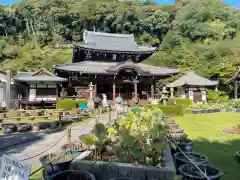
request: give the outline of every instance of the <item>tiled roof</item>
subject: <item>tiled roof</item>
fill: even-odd
[[[134,34],[118,34],[108,33],[98,32],[88,31],[84,30],[83,37],[84,42],[79,43],[75,43],[75,46],[77,46],[88,49],[95,50],[109,51],[120,52],[136,52],[140,54],[144,53],[145,54],[151,54],[157,50],[157,48],[153,47],[138,46],[134,38]]]
[[[41,70],[34,72],[18,72],[18,74],[13,78],[15,81],[28,82],[60,82],[67,81],[67,79],[56,76],[50,72],[45,70],[46,69],[41,69]],[[45,72],[49,74],[50,75],[38,75],[37,73],[41,71],[47,71]]]
[[[55,76],[18,76],[14,77],[14,80],[18,81],[27,82],[40,82],[38,81],[42,82],[40,81],[45,82],[60,82],[67,81],[67,79]]]
[[[89,74],[116,74],[120,69],[125,68],[133,68],[138,69],[140,74],[142,73],[146,75],[146,74],[153,75],[168,75],[175,74],[179,73],[179,70],[165,67],[161,67],[151,66],[139,63],[135,63],[127,61],[125,62],[110,62],[90,61],[83,61],[83,62],[58,65],[55,66],[55,69],[60,70],[66,71],[79,72]]]
[[[187,72],[186,74],[173,82],[167,85],[169,87],[179,87],[184,85],[199,86],[213,86],[218,84],[218,82],[216,81],[212,81],[203,77],[202,77],[198,75],[193,72]]]

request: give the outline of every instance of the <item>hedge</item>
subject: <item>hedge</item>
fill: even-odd
[[[192,100],[191,99],[183,98],[181,99],[176,99],[176,105],[181,105],[188,106],[192,104]]]
[[[164,115],[169,116],[182,116],[184,113],[184,109],[182,105],[170,105],[172,106],[168,105],[166,106],[159,104],[154,105],[150,104],[152,105],[148,105],[148,107],[157,107],[161,109]]]
[[[79,104],[86,104],[87,106],[88,100],[84,99],[76,100],[68,99],[64,99],[62,100],[58,100],[56,104],[56,108],[59,109],[68,109],[77,108],[75,107]]]

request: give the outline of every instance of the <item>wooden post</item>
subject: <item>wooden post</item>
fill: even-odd
[[[234,86],[234,99],[237,99],[238,97],[238,83],[235,79]]]
[[[109,125],[111,122],[111,111],[109,111]]]
[[[71,127],[69,127],[67,131],[67,144],[71,144]]]
[[[134,97],[136,101],[138,100],[138,96],[137,87],[137,83],[138,83],[136,79],[134,82]]]
[[[154,84],[151,84],[151,98],[154,99]]]
[[[9,70],[7,70],[7,74],[6,77],[7,75],[6,80],[6,108],[8,111],[11,107],[11,71]]]
[[[113,87],[112,85],[113,91],[113,98],[112,96],[113,100],[113,103],[115,103],[116,95],[116,86],[114,81],[113,83]]]

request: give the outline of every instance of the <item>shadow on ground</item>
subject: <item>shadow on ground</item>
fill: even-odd
[[[224,172],[224,176],[220,179],[223,180],[239,180],[240,178],[240,165],[237,161],[236,155],[236,151],[240,151],[240,140],[227,141],[223,143],[224,142],[214,141],[210,141],[206,139],[199,139],[193,141],[193,146],[194,152],[197,152],[207,156],[209,159],[209,163],[207,164],[210,164],[218,168]]]
[[[15,133],[17,134],[12,134],[8,135],[0,136],[0,157],[3,153],[6,154],[14,153],[18,153],[20,152],[26,148],[30,145],[42,139],[44,134],[42,133],[27,132],[25,133],[20,133],[22,134]]]
[[[10,154],[19,153],[29,146],[43,139],[45,135],[57,133],[65,130],[65,128],[63,127],[59,127],[61,128],[53,129],[45,130],[45,131],[37,133],[33,132],[17,133],[10,134],[8,135],[4,135],[0,136],[0,155],[1,157],[3,153],[6,154]]]

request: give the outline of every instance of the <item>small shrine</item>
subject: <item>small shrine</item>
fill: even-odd
[[[213,87],[218,85],[218,81],[212,81],[206,78],[202,77],[198,75],[194,72],[187,72],[187,73],[178,79],[171,83],[166,86],[170,88],[170,89],[175,88],[176,91],[175,96],[178,98],[187,98],[191,99],[195,102],[205,102],[207,101],[206,92],[206,88],[209,87]]]

